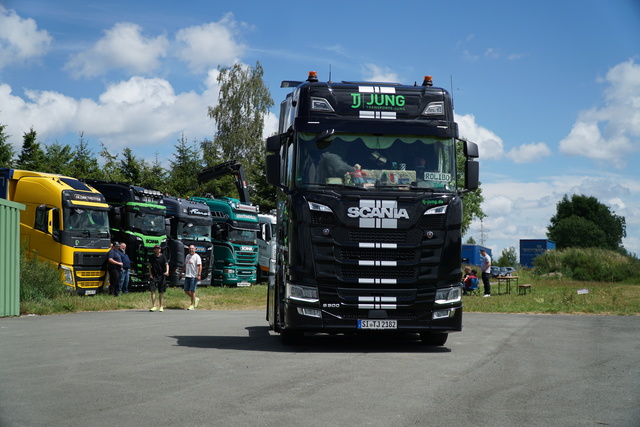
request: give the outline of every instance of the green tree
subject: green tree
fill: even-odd
[[[127,147],[123,149],[121,162],[119,171],[124,181],[138,186],[143,180],[143,176],[147,167],[146,163],[143,159],[139,159],[135,156],[130,148]]]
[[[626,235],[626,222],[624,217],[616,215],[605,205],[601,203],[594,197],[583,195],[572,195],[570,200],[566,194],[560,202],[558,202],[556,214],[551,218],[547,233],[549,239],[555,241],[558,249],[574,247],[588,248],[590,247],[623,251],[622,240]]]
[[[234,197],[238,196],[233,176],[223,176],[223,177],[204,183],[200,184],[200,194],[207,195],[211,195],[215,197],[223,196]],[[205,168],[211,167],[219,164],[225,162],[225,157],[219,145],[216,145],[213,141],[205,139],[200,144],[203,155],[203,163]]]
[[[480,184],[478,189],[472,192],[465,193],[463,196],[463,210],[462,235],[466,234],[473,220],[476,219],[483,220],[486,216],[482,209],[481,205],[484,200]],[[457,144],[456,151],[456,156],[458,175],[457,183],[460,189],[464,187],[464,174],[466,157],[464,155],[462,144]]]
[[[256,67],[248,67],[241,64],[236,64],[231,67],[221,67],[218,79],[220,86],[220,91],[218,103],[215,107],[208,107],[208,115],[215,121],[217,129],[211,149],[204,153],[205,166],[214,166],[208,162],[220,156],[223,161],[232,159],[242,161],[247,177],[254,177],[265,172],[256,172],[261,166],[258,161],[265,156],[263,135],[264,125],[264,118],[273,105],[273,101],[262,77],[264,73],[260,63],[256,62]]]
[[[22,149],[16,162],[16,166],[20,169],[43,172],[48,172],[50,166],[46,164],[45,154],[39,143],[36,140],[37,136],[36,132],[32,127],[29,132],[25,132],[23,136],[23,142]]]
[[[256,167],[251,172],[251,174],[248,178],[252,192],[252,203],[259,206],[262,213],[267,213],[271,210],[276,208],[276,189],[267,183],[266,178],[266,157],[263,156],[256,160]]]
[[[511,247],[503,249],[496,263],[497,266],[508,267],[514,267],[518,264],[517,259],[516,251],[515,247],[511,246]]]
[[[83,132],[79,132],[79,140],[74,151],[69,167],[69,171],[70,176],[80,179],[101,179],[104,175],[100,168],[97,158],[93,154],[93,150],[89,148],[89,144],[84,137]]]
[[[100,142],[101,150],[99,154],[104,160],[104,165],[102,169],[102,175],[100,179],[108,181],[119,182],[124,181],[124,177],[118,161],[118,154],[112,155],[109,150],[104,143]]]
[[[12,167],[13,163],[13,157],[15,153],[13,148],[9,140],[10,135],[5,134],[6,125],[0,124],[0,167]]]
[[[73,149],[67,144],[63,145],[57,142],[50,145],[46,146],[45,155],[45,161],[48,166],[48,172],[64,175],[70,175],[70,170],[69,165],[73,155]]]
[[[471,236],[467,239],[467,244],[476,244],[476,243],[475,239]]]
[[[203,161],[196,140],[191,144],[188,143],[183,133],[175,146],[176,152],[173,157],[174,160],[169,161],[171,168],[169,172],[168,188],[171,194],[182,197],[198,195],[198,181],[197,177],[202,168]]]
[[[162,166],[159,160],[158,153],[156,152],[154,161],[150,165],[145,162],[145,167],[141,181],[137,184],[145,188],[154,189],[163,192],[167,192],[167,186],[165,178],[167,174],[165,170]]]

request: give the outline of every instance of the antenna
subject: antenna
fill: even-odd
[[[455,108],[454,98],[453,89],[453,78],[451,73],[450,75],[450,83],[451,89],[450,93],[452,104],[452,108],[456,109]]]
[[[329,64],[329,77],[328,82],[332,82],[332,66],[333,65]]]

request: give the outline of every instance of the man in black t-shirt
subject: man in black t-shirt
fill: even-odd
[[[150,277],[150,287],[152,303],[152,307],[149,311],[158,311],[163,312],[163,295],[166,290],[166,283],[165,279],[169,274],[169,266],[166,257],[161,252],[161,247],[158,245],[154,245],[154,254],[149,258],[148,262]],[[157,288],[159,295],[159,307],[156,307],[155,300],[155,293]]]
[[[107,257],[108,269],[110,284],[109,288],[109,292],[111,295],[118,296],[119,294],[119,289],[120,277],[122,265],[122,261],[119,242],[113,242],[108,252]]]

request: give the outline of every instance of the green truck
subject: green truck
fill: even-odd
[[[147,260],[153,252],[153,246],[158,245],[163,246],[163,251],[166,252],[165,216],[166,208],[163,204],[163,196],[161,192],[123,183],[94,180],[83,180],[100,192],[105,198],[109,206],[109,221],[112,239],[127,244],[126,252],[131,261],[129,290],[143,290],[147,288],[149,277],[147,265]]]
[[[199,182],[205,182],[226,175],[233,175],[239,194],[239,199],[224,197],[192,197],[191,200],[205,203],[210,208],[213,221],[212,229],[213,259],[211,281],[212,285],[221,286],[251,286],[257,282],[257,263],[258,257],[257,234],[260,229],[258,218],[258,207],[250,203],[244,172],[240,163],[232,160],[204,170],[198,176]]]

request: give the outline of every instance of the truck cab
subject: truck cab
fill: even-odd
[[[110,237],[108,213],[109,207],[102,195],[92,187],[74,178],[60,175],[6,168],[0,168],[0,196],[9,200],[24,204],[26,208],[20,215],[20,231],[21,243],[25,245],[28,256],[36,256],[40,259],[49,262],[60,270],[64,283],[70,291],[83,295],[92,295],[102,291],[107,278],[106,269],[106,257],[110,244]]]
[[[167,252],[166,245],[167,239],[165,228],[165,209],[162,193],[158,191],[124,183],[99,181],[100,180],[83,180],[103,194],[109,206],[109,219],[112,237],[116,240],[127,244],[126,252],[131,261],[129,290],[143,290],[147,289],[149,278],[147,263],[148,259],[153,253],[153,245],[159,245],[163,247],[163,253]]]
[[[189,253],[189,246],[194,244],[197,254],[202,258],[202,270],[200,286],[208,286],[211,282],[211,266],[213,250],[212,239],[212,229],[213,221],[209,207],[204,203],[193,200],[168,196],[164,196],[163,201],[166,211],[166,217],[165,221],[167,237],[167,246],[170,270],[169,286],[181,286],[180,273],[184,265],[185,256]]]

